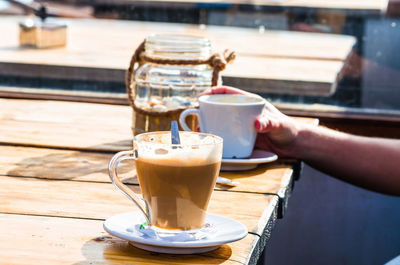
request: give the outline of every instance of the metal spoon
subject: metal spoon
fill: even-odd
[[[172,144],[180,144],[180,139],[178,126],[177,121],[171,121],[171,140]]]
[[[222,185],[234,187],[239,185],[240,183],[227,178],[226,178],[219,176],[218,177],[216,183]]]

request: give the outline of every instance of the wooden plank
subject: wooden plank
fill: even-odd
[[[114,152],[126,149],[130,149],[132,146],[131,139],[133,138],[131,130],[132,109],[128,106],[118,106],[99,104],[53,101],[10,99],[0,99],[0,144],[10,144],[71,149]],[[315,121],[315,119],[310,119],[310,121]]]
[[[198,255],[171,255],[155,253],[141,250],[130,245],[125,241],[109,235],[102,228],[102,221],[92,220],[19,215],[7,214],[0,214],[0,226],[4,228],[0,232],[0,264],[18,264],[22,265],[39,264],[122,264],[246,264],[251,254],[255,249],[260,237],[251,234],[239,241],[224,245],[220,248],[211,252]]]
[[[0,142],[10,144],[15,144],[65,148],[107,151],[117,151],[131,148],[132,144],[131,142],[132,136],[131,129],[132,109],[127,106],[118,106],[98,104],[66,102],[22,100],[12,100],[0,99]]]
[[[18,31],[17,22],[26,19],[22,17],[0,17],[0,24],[9,38],[5,38],[0,41],[0,47],[8,49],[0,52],[0,61],[7,62],[48,65],[77,66],[95,68],[118,69],[126,69],[130,58],[138,44],[151,34],[186,34],[206,37],[210,39],[214,51],[229,49],[236,51],[238,55],[243,56],[256,57],[260,56],[269,57],[316,59],[336,60],[343,61],[348,55],[351,48],[355,43],[355,38],[351,36],[302,32],[278,31],[265,31],[261,33],[256,29],[221,26],[212,26],[200,27],[196,25],[184,24],[113,20],[91,19],[60,20],[68,24],[68,31],[69,37],[67,47],[47,50],[27,49],[20,49],[16,38],[10,36],[17,36]]]
[[[83,125],[88,124],[88,128],[96,124],[100,127],[93,129],[98,129],[97,133],[101,133],[103,128],[112,127],[119,125],[123,125],[131,120],[132,116],[132,108],[128,106],[119,106],[103,104],[80,103],[45,100],[1,99],[0,97],[0,120],[11,120],[21,122],[30,122],[40,124],[52,123],[73,125]],[[111,128],[119,134],[125,133],[117,128]],[[127,123],[126,126],[122,126],[125,130],[131,126]]]
[[[20,87],[0,85],[0,98],[7,98],[30,99],[52,100],[65,101],[83,102],[90,103],[111,104],[116,105],[129,105],[128,99],[126,93],[93,92],[85,91],[71,91],[53,88],[53,89],[38,88]]]
[[[188,34],[209,37],[216,51],[221,51],[227,48],[237,51],[237,60],[222,73],[226,84],[233,85],[250,89],[263,88],[263,92],[300,94],[329,96],[335,88],[337,78],[347,57],[355,43],[355,37],[329,34],[301,33],[281,31],[273,31],[260,34],[257,30],[212,26],[202,29],[197,26],[190,25],[142,22],[132,22],[92,20],[70,20],[69,25],[69,39],[67,48],[41,50],[31,49],[20,49],[14,38],[9,38],[0,42],[0,58],[0,69],[3,75],[23,77],[81,80],[110,81],[124,83],[124,73],[134,50],[145,37],[153,33],[161,33]],[[17,35],[16,19],[2,18],[0,24],[6,29],[9,36]],[[128,35],[127,32],[136,32]]]
[[[0,124],[0,143],[16,143],[22,145],[57,147],[57,148],[74,149],[80,149],[96,151],[116,151],[128,149],[132,146],[128,130],[125,138],[116,139],[117,135],[115,132],[121,129],[104,126],[102,129],[102,134],[99,134],[95,137],[91,137],[96,131],[84,125],[77,125],[73,127],[69,127],[59,128],[64,124],[54,124],[56,123],[46,124],[45,130],[39,126],[45,123],[40,124],[33,122],[2,120]],[[78,138],[71,138],[74,136],[78,136]]]
[[[59,180],[68,180],[98,182],[109,183],[108,170],[108,163],[112,154],[73,151],[38,148],[7,146],[0,146],[0,175],[41,178]],[[248,192],[268,194],[285,194],[292,177],[292,166],[278,163],[263,165],[253,170],[238,172],[220,172],[221,176],[238,181],[240,185],[232,187],[217,185],[216,189],[243,192]],[[138,184],[134,168],[135,166],[133,160],[121,162],[119,171],[124,182],[130,184]]]
[[[297,94],[313,96],[328,96],[334,93],[336,89],[338,76],[343,66],[343,61],[326,61],[315,59],[281,58],[267,58],[238,56],[235,63],[227,67],[227,69],[222,73],[224,84],[243,88],[251,92],[260,93],[276,93]],[[3,75],[34,78],[47,78],[65,80],[86,81],[84,80],[97,81],[108,81],[124,83],[124,79],[126,68],[115,70],[111,70],[104,68],[95,69],[86,67],[83,68],[79,66],[71,67],[48,65],[31,64],[9,63],[0,63],[0,70]]]
[[[113,154],[109,154],[92,152],[83,152],[53,149],[7,146],[0,146],[0,175],[41,178],[47,179],[60,180],[89,181],[96,182],[111,183],[108,174],[108,163]],[[135,177],[134,164],[130,159],[122,162],[119,168],[119,172],[126,183],[136,184],[136,180],[131,179]],[[132,168],[133,172],[130,170]]]
[[[237,57],[236,62],[228,67],[222,74],[224,84],[242,88],[254,93],[273,93],[303,95],[314,96],[330,96],[335,92],[340,72],[343,67],[343,62],[339,61],[327,61],[291,58],[277,58]],[[123,84],[125,81],[124,77],[126,69],[112,70],[101,68],[97,69],[77,67],[71,67],[48,65],[9,63],[0,63],[0,68],[2,75],[32,78],[46,79],[46,78],[63,80],[70,80],[82,82],[88,80],[90,81],[105,82],[109,81]]]
[[[257,169],[251,171],[237,172],[221,172],[221,176],[229,178],[239,182],[239,186],[232,188],[232,190],[238,189],[243,190],[247,189],[250,190],[254,189],[266,191],[266,193],[270,193],[278,195],[279,201],[278,217],[282,218],[287,208],[289,198],[291,194],[294,178],[293,166],[276,163],[275,164],[259,166]]]
[[[108,154],[62,150],[8,146],[0,146],[0,175],[23,177],[29,177],[58,180],[67,180],[97,182],[110,183],[107,166],[112,154]],[[279,195],[279,204],[278,217],[282,217],[287,206],[289,196],[290,196],[293,178],[293,172],[292,165],[276,163],[263,165],[254,170],[239,172],[220,172],[221,176],[234,180],[240,183],[237,187],[231,187],[217,184],[215,190],[227,190],[239,192],[244,192]],[[124,161],[120,164],[119,171],[124,183],[139,185],[134,168],[134,161]]]
[[[105,219],[115,214],[137,210],[133,203],[111,185],[107,183],[95,183],[68,181],[55,181],[25,178],[0,176],[0,195],[1,199],[0,212],[4,213],[68,217],[98,219]],[[249,231],[261,236],[269,219],[276,209],[278,200],[277,196],[249,193],[218,191],[214,191],[209,207],[209,212],[229,217],[237,220],[246,225]],[[133,185],[129,187],[136,192],[140,194],[140,187]]]

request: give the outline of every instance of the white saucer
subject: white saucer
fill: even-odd
[[[272,162],[278,159],[277,155],[271,152],[256,149],[252,152],[251,156],[247,158],[235,159],[236,158],[228,159],[224,158],[222,159],[221,170],[224,171],[237,171],[248,170],[256,168],[258,164]]]
[[[149,237],[138,232],[134,227],[143,223],[144,223],[145,219],[140,211],[136,212],[130,212],[116,215],[109,218],[104,222],[103,226],[106,231],[112,235],[129,241],[133,246],[150,251],[171,254],[189,254],[202,253],[216,249],[223,244],[239,240],[245,237],[248,232],[247,228],[242,224],[232,219],[225,217],[211,214],[207,214],[206,221],[207,224],[211,224],[213,230],[208,237],[204,237],[196,240],[188,241],[182,241],[176,240],[172,241]]]

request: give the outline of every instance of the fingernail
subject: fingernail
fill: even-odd
[[[256,119],[255,122],[255,128],[257,131],[261,131],[262,127],[262,124],[260,120]]]

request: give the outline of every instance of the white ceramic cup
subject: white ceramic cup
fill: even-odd
[[[185,131],[190,131],[185,121],[186,116],[191,115],[197,115],[199,120],[200,130],[202,132],[218,135],[223,138],[223,158],[245,158],[250,156],[252,152],[257,134],[254,125],[256,117],[261,114],[266,102],[263,98],[259,97],[234,94],[219,94],[217,95],[204,95],[199,98],[199,109],[188,109],[182,112],[179,119],[180,124]]]

